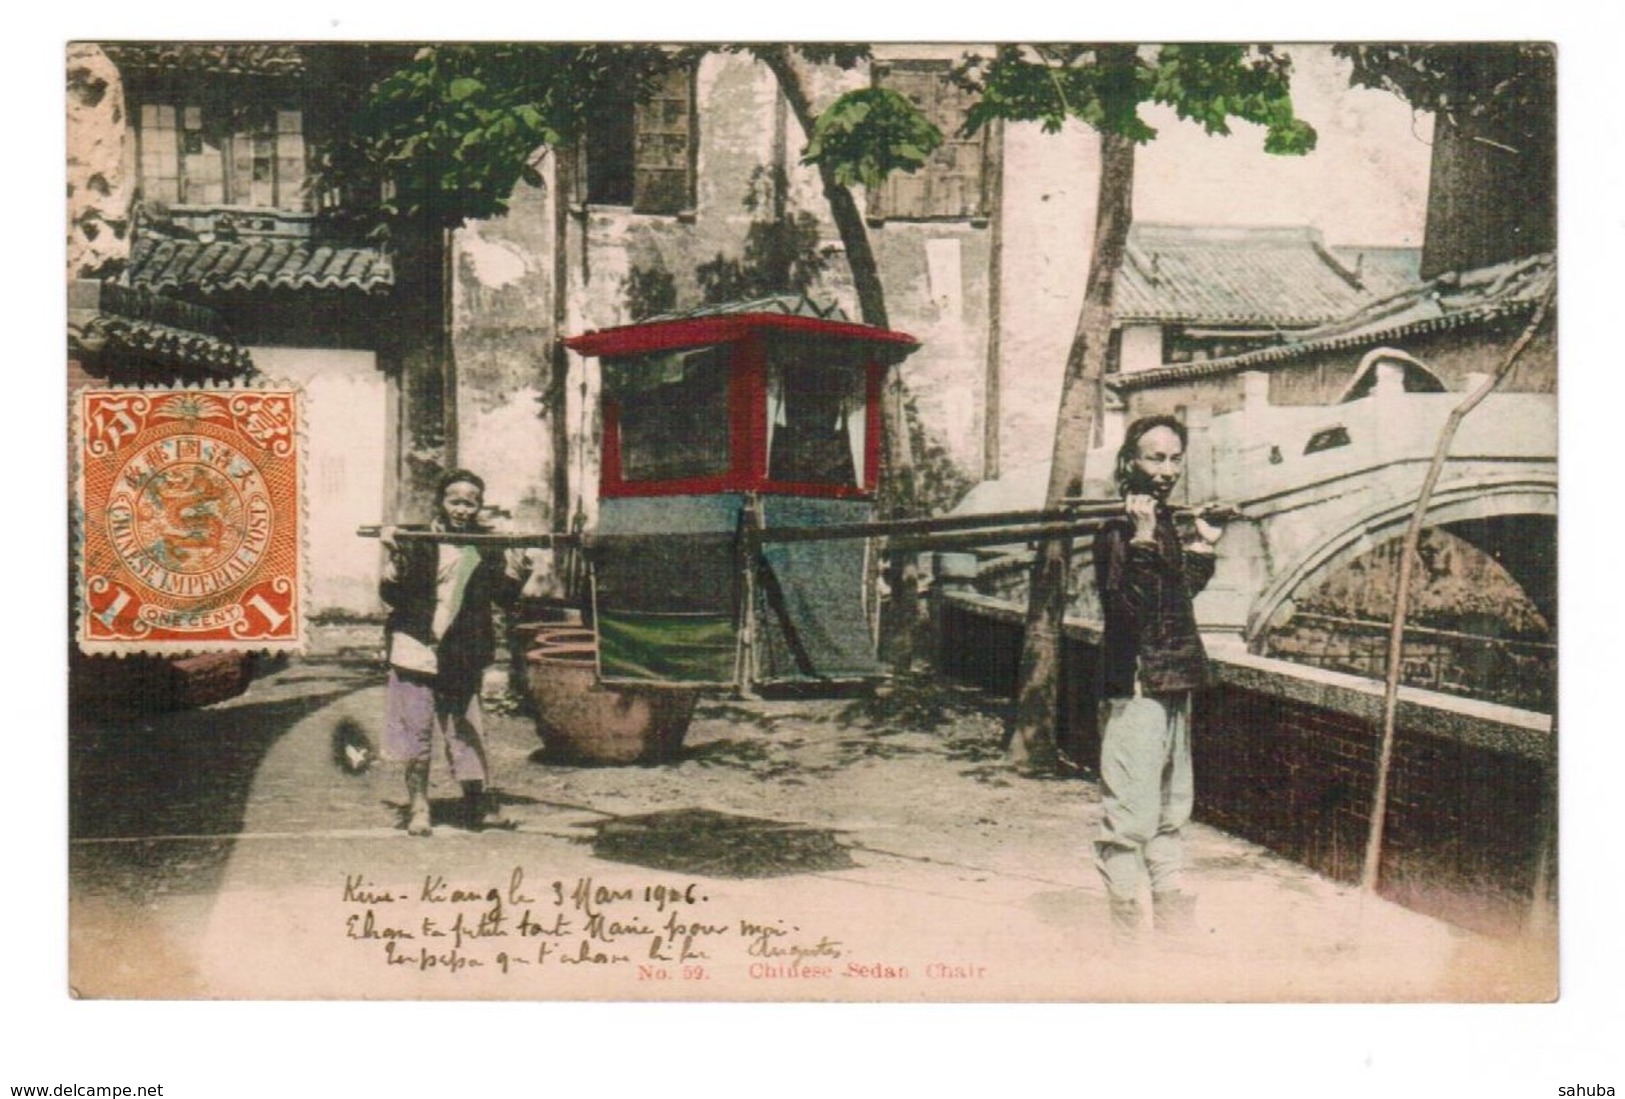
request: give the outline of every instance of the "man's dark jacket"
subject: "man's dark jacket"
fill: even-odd
[[[409,540],[399,543],[400,561],[394,579],[380,582],[379,595],[389,609],[386,631],[404,633],[436,650],[438,666],[437,683],[446,688],[477,685],[485,667],[491,663],[495,649],[492,612],[493,603],[505,606],[516,596],[520,582],[506,575],[503,551],[480,549],[480,561],[468,580],[458,613],[437,643],[432,630],[436,601],[439,560],[438,545],[428,541]]]
[[[1133,523],[1127,518],[1113,518],[1098,530],[1093,545],[1097,587],[1103,609],[1105,632],[1100,666],[1101,698],[1134,696],[1136,670],[1144,693],[1182,692],[1203,686],[1207,678],[1207,661],[1191,603],[1212,577],[1215,566],[1214,554],[1185,550],[1168,509],[1159,506],[1155,544],[1133,542]]]

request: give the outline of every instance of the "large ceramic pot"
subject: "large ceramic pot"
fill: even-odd
[[[534,647],[527,653],[528,686],[535,706],[537,727],[548,756],[564,763],[619,764],[660,762],[677,756],[697,702],[698,689],[686,686],[601,684],[597,677],[597,639],[594,631],[576,626],[543,626],[536,631]]]

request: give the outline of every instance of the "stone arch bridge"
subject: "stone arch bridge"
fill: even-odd
[[[1212,499],[1240,504],[1246,516],[1227,535],[1216,576],[1196,606],[1205,629],[1239,634],[1251,648],[1305,585],[1406,531],[1442,426],[1463,394],[1379,391],[1370,396],[1338,405],[1272,406],[1259,395],[1238,411],[1213,417],[1193,415],[1186,487],[1192,503]],[[1500,562],[1550,625],[1556,625],[1557,415],[1553,394],[1491,394],[1461,423],[1427,511],[1426,526],[1444,528]]]

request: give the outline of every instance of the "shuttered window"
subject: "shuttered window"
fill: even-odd
[[[980,219],[988,217],[987,176],[987,127],[968,139],[959,134],[973,98],[948,79],[949,63],[945,61],[892,62],[875,68],[875,83],[906,96],[943,132],[943,143],[917,172],[893,172],[880,188],[870,190],[868,215],[875,219]]]
[[[584,148],[587,165],[587,201],[594,204],[629,205],[637,213],[677,214],[693,208],[694,103],[692,70],[687,67],[669,72],[644,102],[634,103],[630,97],[607,105],[594,119]]]
[[[690,207],[690,162],[693,125],[692,83],[689,69],[668,73],[654,97],[636,107],[634,115],[634,211],[650,213],[676,213]]]

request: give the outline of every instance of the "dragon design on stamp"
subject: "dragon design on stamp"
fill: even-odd
[[[297,391],[195,391],[155,399],[125,390],[84,390],[79,396],[82,601],[78,637],[84,651],[128,651],[298,646],[302,630],[298,580],[300,536],[298,429],[299,404]]]

